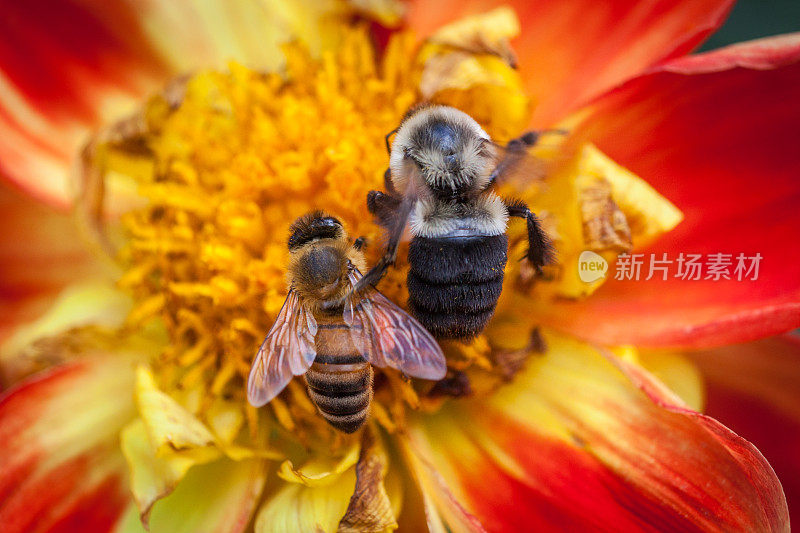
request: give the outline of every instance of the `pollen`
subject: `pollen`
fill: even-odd
[[[119,283],[138,302],[127,320],[131,326],[159,317],[166,325],[170,345],[153,366],[163,389],[178,394],[197,390],[201,398],[223,397],[246,405],[244,387],[252,358],[278,313],[286,295],[287,235],[291,221],[313,209],[324,209],[341,219],[352,237],[366,236],[371,261],[380,254],[382,233],[366,210],[366,192],[382,188],[387,161],[383,140],[418,98],[411,61],[415,45],[410,35],[396,35],[379,62],[366,31],[353,30],[337,50],[314,59],[299,45],[285,46],[286,66],[282,72],[264,73],[231,63],[227,72],[199,72],[186,79],[179,105],[172,105],[162,96],[153,98],[146,106],[147,143],[154,171],[136,176],[137,188],[147,206],[125,214],[122,220],[127,243],[120,254],[127,271]],[[302,387],[292,386],[271,407],[273,417],[287,430],[302,431],[303,421],[318,419]],[[394,300],[405,302],[401,271],[381,283],[382,292]],[[388,382],[402,403],[416,401],[408,383],[393,376]],[[392,400],[378,412],[397,413],[399,406]]]
[[[504,84],[488,83],[479,90],[457,90],[447,82],[438,88],[420,83],[437,66],[436,55],[454,53],[443,45],[419,44],[411,34],[396,33],[379,59],[367,30],[350,28],[336,50],[314,58],[299,44],[285,46],[285,67],[279,72],[264,73],[233,62],[226,71],[201,71],[178,81],[147,103],[137,123],[141,126],[135,142],[108,143],[100,148],[104,174],[131,179],[141,200],[121,217],[122,243],[118,257],[125,270],[118,283],[136,302],[125,325],[133,329],[155,321],[164,326],[169,339],[162,352],[150,362],[156,385],[212,427],[214,405],[239,406],[234,420],[245,420],[254,440],[265,417],[269,417],[279,435],[290,434],[303,445],[328,447],[343,440],[316,412],[301,381],[295,380],[264,409],[257,411],[246,402],[245,387],[251,362],[286,298],[289,224],[308,211],[322,209],[341,219],[351,238],[366,237],[368,264],[374,264],[383,249],[383,233],[366,209],[367,191],[384,188],[383,176],[388,164],[384,136],[396,128],[406,111],[422,99],[458,107],[478,120],[494,139],[506,139],[522,133],[530,107],[515,70],[485,51],[488,73],[501,71]],[[445,343],[449,372],[443,384],[411,382],[395,370],[377,371],[371,418],[389,432],[402,427],[407,411],[436,409],[445,398],[490,391],[511,379],[528,352],[533,325],[508,296],[500,299],[495,322],[514,324],[522,340],[513,347],[492,323],[484,334],[468,343]],[[563,167],[543,193],[532,186],[524,199],[539,213],[562,250],[569,252],[565,237],[592,229],[627,229],[625,217],[639,215],[641,228],[660,228],[639,211],[630,190],[645,198],[656,197],[648,188],[629,186],[636,179],[605,163],[598,178],[581,180],[585,149]],[[407,248],[401,247],[396,265],[378,285],[382,293],[402,306],[406,301]],[[570,253],[563,253],[559,269],[537,283],[551,285],[545,297],[569,295]],[[510,261],[504,295],[514,290],[530,294],[523,265]],[[526,243],[523,227],[510,228],[510,255],[521,256]],[[558,143],[545,144],[541,157],[560,158],[548,152]],[[586,187],[602,180],[594,195],[585,194]],[[604,252],[605,240],[595,247]],[[632,231],[634,243],[641,232]]]

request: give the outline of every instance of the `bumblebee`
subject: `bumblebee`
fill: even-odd
[[[370,191],[367,198],[368,209],[389,232],[386,251],[380,261],[359,282],[356,291],[375,284],[395,260],[398,246],[406,226],[410,226],[411,239],[408,255],[410,269],[407,280],[409,295],[408,307],[414,316],[436,337],[467,339],[479,334],[493,315],[501,292],[508,247],[507,224],[509,216],[526,219],[529,246],[525,257],[537,271],[553,261],[553,249],[535,214],[520,200],[502,200],[490,187],[498,181],[521,176],[542,171],[525,150],[536,142],[536,134],[529,133],[503,147],[496,145],[474,119],[455,108],[443,106],[422,106],[411,110],[396,130],[387,136],[387,149],[390,153],[390,165],[385,176],[386,192]],[[389,136],[395,133],[394,143],[389,147]]]
[[[442,379],[447,371],[445,358],[437,342],[416,320],[373,288],[355,294],[351,291],[361,278],[361,271],[364,267],[363,238],[351,243],[339,220],[316,210],[293,222],[289,239],[288,296],[275,322],[255,356],[249,375],[247,389],[249,402],[257,408],[269,402],[295,377],[303,374],[309,395],[321,415],[335,428],[346,433],[352,433],[362,426],[368,415],[373,392],[373,366],[395,368],[410,376],[434,380]]]

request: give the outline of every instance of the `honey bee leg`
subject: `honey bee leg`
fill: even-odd
[[[538,219],[525,203],[518,199],[506,200],[506,205],[509,216],[521,218],[525,218],[527,223],[528,239],[529,246],[526,257],[539,274],[542,272],[542,267],[554,261],[554,250],[551,241],[542,228]]]
[[[353,248],[358,251],[361,251],[365,249],[367,244],[367,240],[365,236],[360,236],[355,240],[353,244]]]

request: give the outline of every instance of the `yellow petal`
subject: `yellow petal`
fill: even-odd
[[[331,49],[340,40],[343,23],[357,11],[390,22],[399,15],[396,2],[369,0],[347,2],[331,0],[256,1],[230,0],[223,2],[193,2],[186,5],[174,2],[148,4],[143,10],[146,35],[171,66],[174,72],[184,72],[207,67],[223,68],[230,59],[241,61],[253,68],[276,70],[284,62],[279,46],[294,39],[304,43],[316,54],[325,49]]]
[[[157,388],[153,374],[147,367],[140,365],[136,371],[136,383],[135,396],[141,417],[125,428],[122,437],[122,447],[131,472],[131,488],[142,519],[146,524],[154,504],[171,493],[193,467],[217,460],[224,454],[229,458],[239,462],[249,463],[256,459],[279,458],[284,456],[270,449],[257,449],[239,445],[234,442],[243,424],[243,415],[240,409],[229,402],[217,400],[206,413],[218,434],[212,431],[174,398]],[[187,403],[191,403],[192,394],[187,394]]]
[[[286,482],[272,494],[259,512],[255,528],[256,532],[288,531],[331,532],[367,531],[374,532],[395,530],[397,526],[396,516],[402,503],[402,485],[398,471],[390,468],[389,457],[382,442],[373,428],[367,427],[362,434],[361,445],[355,439],[341,457],[315,457],[299,468],[294,468],[289,461],[282,463],[277,475]]]
[[[149,524],[151,533],[187,533],[239,533],[245,530],[251,519],[264,484],[265,472],[265,461],[253,460],[236,462],[224,459],[212,463],[196,466],[190,470],[170,495],[157,502],[152,510]],[[135,506],[131,506],[116,528],[117,533],[145,533],[144,528]]]
[[[531,103],[525,94],[519,74],[513,67],[515,61],[507,40],[519,33],[519,24],[513,11],[509,8],[499,8],[491,12],[466,18],[445,27],[430,38],[421,48],[416,61],[422,66],[419,89],[423,99],[467,110],[480,123],[495,140],[503,142],[518,134],[528,123],[532,109]]]
[[[557,135],[551,134],[532,152],[539,157],[558,158],[544,184],[530,189],[522,194],[541,217],[546,229],[553,239],[557,250],[558,266],[549,268],[545,280],[534,287],[534,299],[545,302],[555,297],[578,298],[588,296],[600,287],[608,278],[610,270],[606,268],[604,275],[589,278],[580,268],[589,259],[610,264],[620,253],[627,252],[633,247],[642,246],[675,227],[682,218],[682,213],[672,204],[636,175],[615,163],[588,142],[574,149]],[[522,255],[527,244],[524,240],[524,227],[512,224],[512,254]],[[524,282],[530,273],[525,270],[525,264],[511,264],[511,276]]]
[[[23,352],[38,340],[58,335],[73,328],[90,325],[112,328],[121,325],[131,305],[130,298],[114,288],[111,282],[93,281],[70,286],[64,289],[49,309],[40,317],[31,323],[18,327],[11,336],[0,345],[0,366],[8,381],[14,381],[34,371],[42,369],[42,365],[37,365],[35,361],[26,358]]]
[[[212,447],[216,444],[214,436],[206,426],[170,396],[157,388],[153,374],[147,367],[141,366],[137,368],[136,400],[149,437],[157,453],[161,455],[174,451],[178,451]]]
[[[398,434],[400,448],[404,459],[420,491],[425,511],[426,523],[430,533],[445,533],[449,531],[470,532],[483,532],[484,530],[478,519],[467,510],[460,502],[465,500],[463,495],[456,495],[444,480],[441,475],[428,459],[430,455],[418,448],[425,442],[417,438],[413,443],[409,435]],[[448,446],[458,446],[458,442],[450,442]]]
[[[220,441],[225,444],[231,444],[238,435],[244,423],[244,414],[241,404],[218,397],[215,398],[205,414],[211,429]]]
[[[695,364],[685,356],[677,353],[667,352],[651,352],[647,351],[639,353],[638,363],[661,381],[692,409],[702,412],[705,405],[705,386],[702,373]]]
[[[644,247],[661,235],[671,230],[683,220],[683,213],[645,181],[612,160],[593,145],[588,144],[583,147],[582,158],[583,172],[604,176],[610,182],[614,200],[625,215],[630,226],[634,246],[638,248]]]
[[[336,482],[340,475],[354,466],[358,462],[360,447],[355,440],[341,458],[328,457],[311,459],[300,468],[295,468],[289,460],[281,464],[277,475],[288,482],[300,484],[310,487],[321,487]]]
[[[477,56],[461,51],[447,51],[433,45],[426,45],[436,50],[425,61],[419,84],[420,92],[424,99],[441,104],[467,110],[483,126],[493,139],[502,142],[511,138],[522,130],[529,120],[531,109],[530,101],[523,91],[519,74],[498,57],[487,55]],[[432,51],[423,47],[423,55]]]
[[[273,496],[266,502],[259,512],[255,524],[255,533],[270,533],[278,531],[295,531],[313,533],[323,532],[330,533],[337,531],[338,525],[347,509],[355,487],[356,476],[354,468],[350,468],[341,473],[328,476],[327,483],[309,486],[302,483],[287,483]]]
[[[147,367],[140,365],[136,371],[135,397],[141,418],[127,427],[122,436],[122,447],[131,471],[132,491],[143,522],[147,523],[153,505],[172,491],[192,466],[207,463],[219,458],[221,454],[214,436],[207,427],[174,399],[157,388],[153,374]]]
[[[509,40],[519,35],[520,31],[520,23],[513,9],[507,6],[503,6],[488,12],[470,16],[458,20],[439,29],[429,38],[430,42],[449,46],[467,51],[474,54],[495,54],[511,66],[516,66],[516,57],[509,44]]]
[[[129,467],[130,473],[131,492],[137,505],[142,522],[147,524],[154,504],[159,500],[170,494],[189,469],[196,464],[210,461],[218,457],[219,453],[216,449],[205,449],[206,457],[201,457],[196,454],[171,454],[166,457],[158,456],[156,448],[151,441],[145,423],[138,418],[124,429],[121,436],[121,446]]]

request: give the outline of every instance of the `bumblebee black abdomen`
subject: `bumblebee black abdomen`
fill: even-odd
[[[346,433],[352,433],[361,427],[366,419],[372,397],[372,388],[373,372],[370,364],[356,351],[351,339],[349,328],[344,322],[336,321],[331,323],[320,323],[316,338],[317,354],[314,362],[305,375],[309,396],[323,417],[335,428]]]
[[[409,254],[410,271],[408,275],[409,307],[413,315],[437,338],[470,338],[481,332],[493,314],[501,292],[507,256],[508,239],[506,234],[492,236],[481,236],[434,238],[414,237],[410,243]]]

